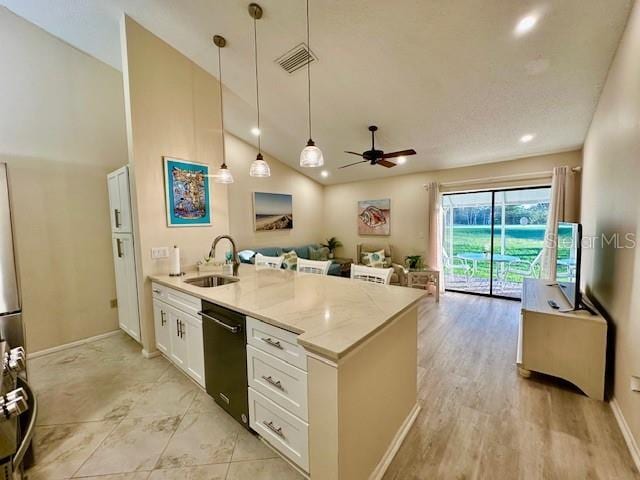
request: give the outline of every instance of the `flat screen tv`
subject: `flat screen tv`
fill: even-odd
[[[573,223],[559,222],[557,232],[557,251],[556,280],[561,290],[574,310],[580,308],[581,301],[580,292],[580,272],[581,258],[582,226],[578,223]]]

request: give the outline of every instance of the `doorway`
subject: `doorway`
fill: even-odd
[[[520,300],[524,278],[541,278],[541,260],[548,214],[551,189],[547,186],[536,187],[493,190],[465,193],[449,193],[442,196],[443,234],[442,243],[445,290]]]

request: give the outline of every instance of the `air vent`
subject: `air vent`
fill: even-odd
[[[291,74],[304,67],[309,63],[317,61],[317,57],[310,51],[305,43],[301,43],[280,57],[275,60],[287,73]]]

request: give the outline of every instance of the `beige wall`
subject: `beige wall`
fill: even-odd
[[[117,310],[110,307],[110,300],[116,297],[111,246],[106,173],[127,163],[122,84],[118,71],[83,53],[18,17],[4,8],[0,8],[0,63],[3,69],[0,82],[0,161],[8,162],[19,268],[28,350],[34,352],[117,329]]]
[[[236,182],[228,187],[229,199],[229,220],[231,233],[238,243],[239,249],[260,246],[292,246],[321,242],[323,231],[322,223],[323,215],[323,186],[286,165],[267,155],[265,157],[271,167],[271,175],[269,179],[254,178],[249,176],[249,167],[258,152],[254,147],[231,135],[226,134],[227,162]],[[253,221],[253,194],[257,191],[279,193],[288,193],[293,195],[293,206],[294,228],[290,230],[267,232],[255,232]]]
[[[125,17],[122,28],[125,96],[130,155],[133,175],[135,216],[137,220],[137,244],[141,298],[141,326],[143,347],[148,351],[155,350],[150,287],[147,275],[168,271],[167,260],[151,260],[150,253],[151,247],[178,245],[181,250],[182,265],[186,269],[194,268],[197,261],[209,252],[212,241],[217,235],[231,233],[241,246],[296,244],[320,240],[323,187],[273,158],[265,156],[271,167],[272,176],[264,180],[249,177],[249,167],[257,153],[254,147],[231,135],[226,134],[227,162],[236,182],[228,186],[211,183],[213,225],[208,227],[168,228],[166,222],[162,156],[166,155],[208,164],[213,174],[221,162],[221,131],[218,80],[130,18]],[[258,235],[253,230],[252,191],[292,193],[294,197],[294,229],[285,233],[267,232]],[[217,253],[221,259],[228,248],[226,244]]]
[[[210,165],[211,174],[216,170],[221,153],[220,119],[218,93],[218,84],[213,77],[170,46],[126,16],[122,25],[124,61],[123,73],[127,102],[127,124],[134,191],[135,216],[137,225],[136,237],[139,268],[142,343],[146,351],[155,350],[150,283],[146,279],[147,275],[168,271],[168,260],[151,260],[151,247],[179,245],[183,267],[193,266],[199,258],[207,254],[213,239],[218,235],[229,232],[227,196],[226,186],[211,182],[212,225],[201,227],[167,227],[163,173],[163,155]]]
[[[640,3],[636,2],[621,43],[613,63],[585,143],[582,215],[585,235],[635,234],[637,239],[640,211],[640,190],[638,185],[640,173]],[[640,256],[635,248],[617,248],[606,246],[584,249],[583,278],[591,293],[609,314],[615,333],[615,358],[614,395],[638,443],[640,443],[640,394],[629,391],[630,375],[640,375],[640,350],[638,342],[640,338]]]
[[[395,246],[397,261],[410,254],[425,254],[427,229],[426,220],[426,210],[427,194],[422,185],[432,181],[445,183],[551,171],[553,167],[562,165],[577,166],[581,165],[581,151],[554,154],[475,166],[419,173],[374,180],[334,185],[325,187],[324,204],[324,236],[337,236],[345,246],[337,251],[338,255],[354,257],[357,243],[390,243]],[[357,201],[362,200],[391,198],[391,236],[359,236],[357,230]],[[443,188],[443,191],[456,191],[475,190],[483,188],[550,184],[550,177],[515,181],[491,182],[455,187]]]

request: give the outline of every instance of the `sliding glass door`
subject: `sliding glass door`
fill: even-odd
[[[518,299],[521,295],[523,279],[527,277],[539,278],[542,251],[549,206],[550,190],[548,186],[523,189],[495,190],[469,193],[443,194],[443,264],[445,288],[449,290]]]

